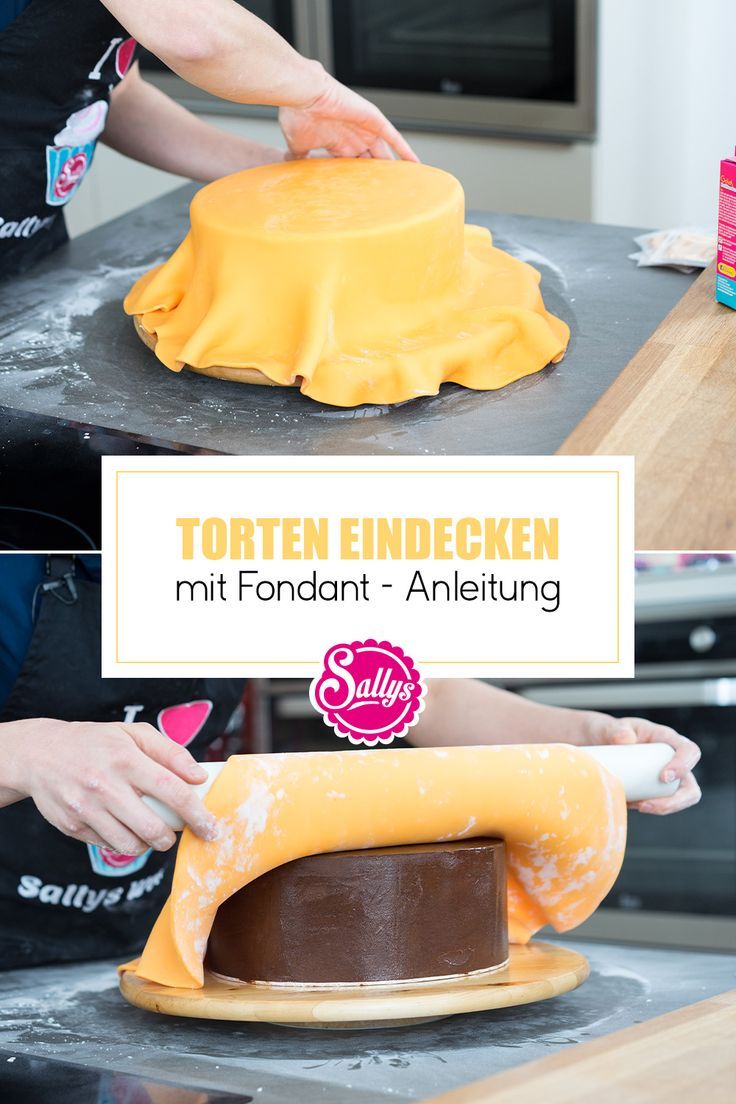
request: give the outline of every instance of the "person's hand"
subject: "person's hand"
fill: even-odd
[[[663,743],[675,748],[675,755],[661,773],[660,778],[665,783],[680,779],[680,784],[673,796],[657,798],[631,803],[629,807],[644,813],[664,815],[680,811],[698,803],[701,797],[701,790],[692,772],[702,754],[695,743],[671,728],[640,718],[625,718],[621,719],[594,713],[586,729],[586,737],[582,742],[589,744],[612,744]]]
[[[188,786],[206,781],[206,773],[188,751],[145,723],[74,723],[44,719],[15,722],[11,753],[17,763],[11,782],[12,789],[32,799],[43,817],[67,836],[133,856],[150,848],[166,852],[177,840],[172,829],[140,799],[142,794],[154,796],[178,813],[184,822],[202,839],[216,839],[216,821]]]
[[[300,106],[282,107],[279,113],[280,125],[289,148],[288,157],[292,159],[306,158],[313,151],[324,150],[332,156],[345,158],[368,157],[390,160],[393,151],[399,158],[415,162],[419,159],[399,132],[386,118],[377,107],[324,72],[325,88],[317,98]]]

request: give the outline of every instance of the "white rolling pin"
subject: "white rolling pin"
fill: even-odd
[[[635,802],[669,796],[675,793],[679,786],[679,779],[667,784],[661,781],[660,774],[675,755],[675,749],[669,745],[661,743],[649,743],[645,744],[586,746],[580,749],[591,755],[623,783],[627,802]]]
[[[679,780],[667,784],[660,780],[660,775],[675,753],[674,749],[666,744],[648,744],[588,746],[580,749],[593,757],[623,783],[627,802],[635,802],[672,795],[678,788]],[[184,826],[182,820],[173,810],[155,798],[143,795],[143,801],[172,828],[179,832]],[[224,762],[201,763],[208,776],[205,782],[191,787],[200,799],[204,797],[224,766]]]
[[[181,831],[185,825],[177,813],[157,799],[143,794],[142,800],[168,825],[176,831]],[[203,799],[224,766],[226,762],[210,762],[200,764],[208,776],[205,782],[189,787],[200,799]]]

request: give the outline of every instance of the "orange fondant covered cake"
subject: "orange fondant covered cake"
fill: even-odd
[[[503,838],[507,857],[508,932],[510,941],[524,943],[546,923],[565,931],[587,919],[613,885],[623,858],[626,834],[626,801],[622,783],[585,752],[564,745],[528,746],[518,745],[232,756],[206,795],[205,804],[218,817],[220,832],[216,841],[204,842],[186,828],[179,844],[171,895],[158,918],[138,964],[129,967],[139,976],[172,987],[199,988],[203,983],[203,961],[218,906],[263,874],[300,857],[323,853],[485,837]]]
[[[314,159],[260,167],[229,176],[201,189],[191,203],[191,231],[167,263],[141,277],[125,300],[125,311],[134,316],[164,365],[176,372],[186,366],[208,374],[252,381],[254,372],[279,385],[298,384],[304,394],[329,404],[393,403],[437,392],[445,380],[481,390],[497,389],[562,358],[570,338],[567,326],[545,310],[536,270],[494,247],[489,230],[464,224],[464,197],[461,185],[451,174],[426,166],[399,161]]]

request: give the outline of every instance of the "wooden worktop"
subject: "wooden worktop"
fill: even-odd
[[[432,1098],[431,1104],[591,1104],[687,1104],[705,1101],[709,1104],[731,1104],[736,1097],[736,989],[586,1044],[571,1045],[562,1052]]]
[[[715,265],[701,276],[599,401],[565,441],[558,453],[565,455],[633,455],[636,459],[637,510],[636,543],[637,550],[733,550],[736,546],[736,312],[715,302]]]

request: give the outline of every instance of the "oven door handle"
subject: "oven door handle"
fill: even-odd
[[[518,693],[536,702],[573,708],[629,710],[680,707],[722,707],[736,705],[736,677],[724,677],[687,681],[633,681],[629,683],[600,683],[567,685],[561,684],[524,687]]]

